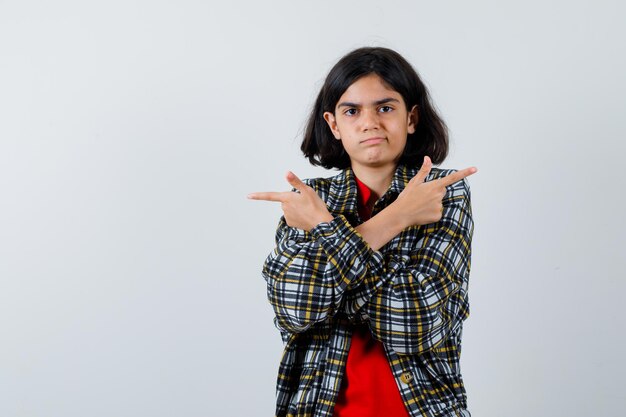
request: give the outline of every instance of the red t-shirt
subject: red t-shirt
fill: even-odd
[[[344,376],[339,394],[334,410],[333,417],[409,417],[385,354],[383,344],[373,338],[366,324],[355,325],[353,333]],[[370,218],[371,212],[367,204],[372,196],[371,190],[355,176],[358,188],[358,208],[361,218],[365,220]]]

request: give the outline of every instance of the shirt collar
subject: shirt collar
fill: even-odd
[[[350,213],[357,213],[358,191],[355,174],[351,167],[347,167],[338,174],[332,178],[327,202],[330,211],[337,214]],[[416,173],[416,169],[408,168],[404,164],[399,164],[394,173],[391,184],[384,197],[391,193],[390,197],[394,197],[402,191],[410,180]]]

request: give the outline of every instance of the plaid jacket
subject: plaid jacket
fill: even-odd
[[[352,324],[366,321],[374,338],[382,342],[393,374],[405,405],[412,417],[468,416],[465,391],[459,367],[461,348],[462,323],[469,315],[468,284],[473,226],[468,179],[449,185],[443,201],[444,210],[440,221],[425,225],[408,227],[377,251],[373,251],[354,228],[362,222],[357,212],[357,187],[351,167],[332,177],[305,180],[324,200],[335,220],[321,223],[309,232],[287,226],[283,215],[278,224],[275,240],[276,246],[263,265],[262,274],[267,283],[267,295],[275,313],[274,323],[280,333],[285,346],[278,373],[276,416],[331,417],[341,384],[350,345]],[[419,169],[398,165],[390,187],[374,206],[372,216],[393,202]],[[424,181],[436,179],[456,171],[433,167]]]

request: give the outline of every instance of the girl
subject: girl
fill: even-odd
[[[474,166],[460,171],[431,167],[444,161],[448,151],[447,129],[430,102],[428,91],[410,64],[394,50],[377,47],[362,47],[347,54],[330,70],[310,115],[301,148],[312,164],[341,170],[336,176],[302,181],[290,171],[285,178],[293,188],[290,192],[266,192],[249,194],[251,199],[281,202],[284,214],[277,225],[276,247],[267,257],[262,272],[267,284],[267,295],[275,313],[274,322],[285,344],[277,381],[277,416],[391,417],[402,416],[469,416],[460,368],[462,322],[469,316],[468,284],[473,227],[469,185],[465,177],[478,171]]]

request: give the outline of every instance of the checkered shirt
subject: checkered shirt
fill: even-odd
[[[285,345],[278,373],[276,417],[331,417],[340,388],[350,346],[352,329],[355,323],[366,322],[374,338],[381,341],[405,406],[412,417],[469,416],[460,368],[462,324],[469,314],[468,290],[473,224],[468,180],[464,179],[448,186],[444,197],[442,218],[438,222],[408,227],[377,251],[372,250],[355,228],[361,221],[357,208],[357,187],[353,170],[348,167],[332,177],[303,180],[325,201],[334,220],[318,224],[310,232],[287,226],[283,215],[279,221],[275,238],[276,246],[263,265],[262,274],[267,284],[267,297],[275,313],[274,322]],[[391,204],[419,169],[398,165],[388,190],[374,205],[372,216]],[[424,181],[430,181],[450,174],[456,170],[433,167]]]

